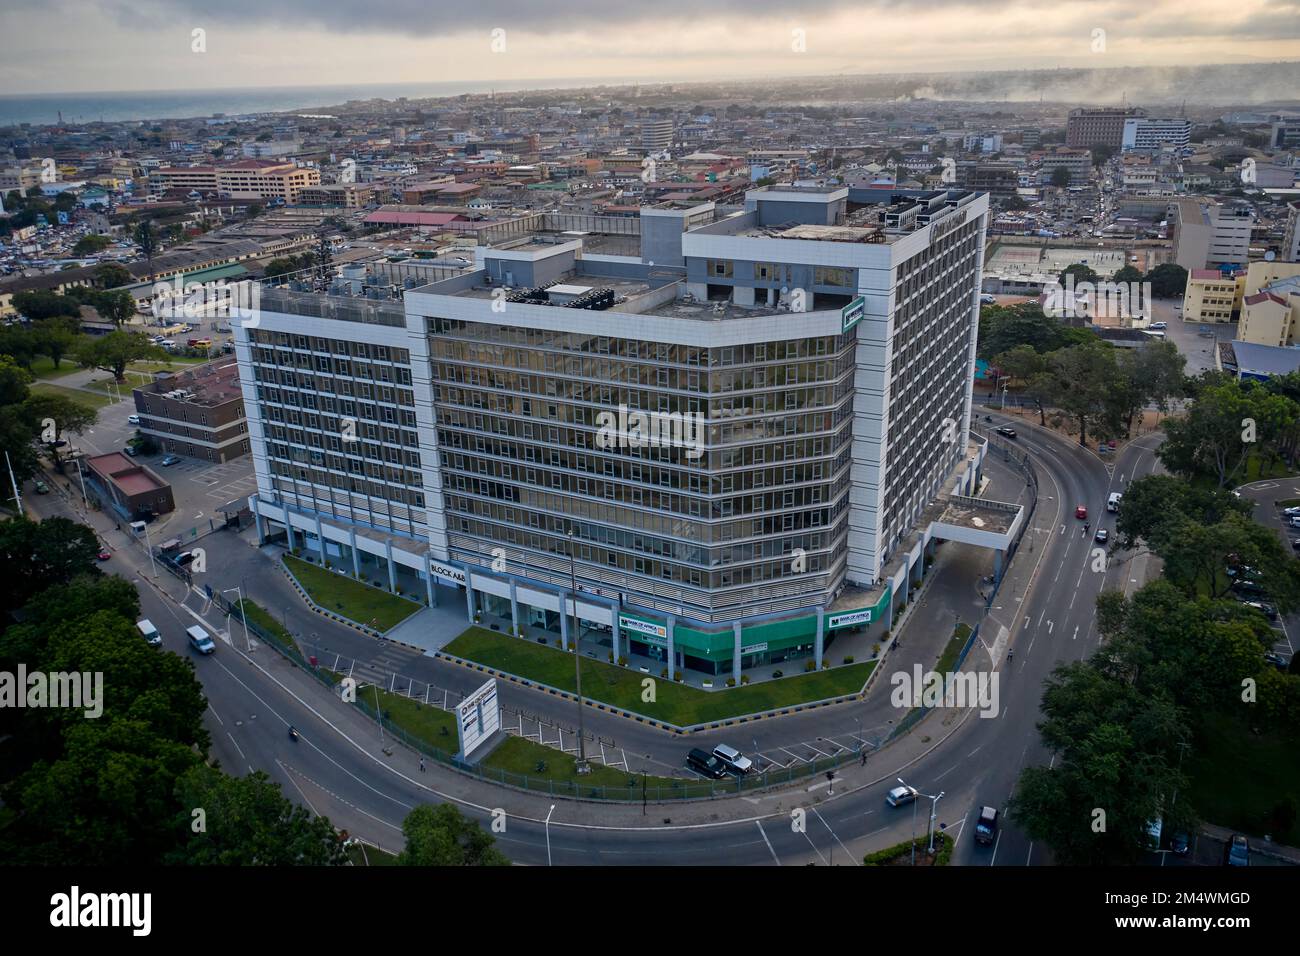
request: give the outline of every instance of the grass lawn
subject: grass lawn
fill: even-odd
[[[359,623],[385,632],[420,609],[419,605],[346,576],[286,554],[283,560],[315,603],[322,607],[336,612]]]
[[[301,655],[301,651],[289,632],[271,614],[251,600],[243,599],[236,602],[236,606],[241,606],[246,609],[247,619],[251,626],[255,626],[268,633]],[[232,636],[238,628],[242,629],[242,624],[236,624],[232,622]]]
[[[51,379],[66,376],[81,369],[76,362],[64,357],[59,368],[55,370],[51,359],[45,356],[39,356],[31,362],[31,372],[34,377],[40,379]]]
[[[377,697],[386,722],[398,727],[434,747],[454,755],[460,747],[454,714],[405,696],[390,693],[371,684],[357,686],[357,699],[373,709]]]
[[[610,788],[632,798],[640,799],[642,780],[638,774],[590,762],[591,772],[580,777],[576,774],[576,764],[574,755],[523,738],[511,736],[500,744],[480,765],[485,768],[506,771],[512,774],[550,781],[567,786],[577,785],[583,788]],[[685,790],[689,783],[705,783],[700,789],[700,795],[708,791],[707,782],[652,776],[647,776],[645,782],[649,797],[655,798],[657,788]],[[539,772],[536,767],[543,761],[546,768]]]
[[[1300,823],[1296,823],[1296,810],[1300,800],[1300,762],[1295,759],[1296,743],[1276,734],[1254,734],[1248,724],[1234,716],[1211,714],[1205,718],[1193,751],[1188,752],[1187,769],[1191,781],[1188,796],[1199,815],[1204,821],[1259,836],[1270,833],[1275,842],[1300,847]],[[1289,829],[1282,829],[1282,821],[1275,819],[1275,809],[1289,798],[1292,804]]]
[[[651,675],[582,657],[583,696],[681,726],[707,722],[852,693],[861,689],[874,666],[874,662],[854,664],[789,678],[773,679],[720,691],[707,691],[655,678],[656,702],[642,701],[642,681]],[[524,678],[531,679],[570,692],[575,690],[573,657],[568,653],[530,641],[472,627],[446,646],[449,653]]]
[[[114,402],[114,399],[106,394],[102,394],[59,386],[42,381],[32,383],[30,388],[33,393],[59,395],[98,410]]]
[[[347,855],[353,866],[392,866],[397,865],[397,855],[357,842],[346,849]]]
[[[945,674],[952,671],[961,649],[970,635],[972,628],[964,623],[960,623],[954,630],[954,634],[941,654],[934,669],[937,673]]]

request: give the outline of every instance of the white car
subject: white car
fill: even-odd
[[[905,785],[893,788],[887,795],[886,802],[893,807],[898,807],[911,803],[917,799],[918,792],[915,788]]]
[[[139,425],[141,420],[138,414],[130,414],[127,420],[129,424],[135,425]]]
[[[1293,506],[1291,507],[1287,507],[1283,509],[1283,514],[1290,516],[1300,515],[1300,507]]]

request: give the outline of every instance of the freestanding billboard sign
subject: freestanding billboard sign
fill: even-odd
[[[456,707],[460,742],[460,758],[465,759],[500,728],[500,710],[498,702],[496,679],[491,679],[467,697]]]

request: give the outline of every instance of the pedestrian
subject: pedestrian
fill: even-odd
[[[865,766],[867,758],[867,754],[864,748],[860,752],[860,765]]]
[[[425,765],[425,761],[422,755],[419,760],[419,770],[424,773],[426,769]]]

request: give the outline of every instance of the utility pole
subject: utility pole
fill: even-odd
[[[13,470],[8,450],[6,448],[5,453],[5,457],[14,493],[13,499],[16,503],[18,512],[20,517],[25,517],[18,485]]]

